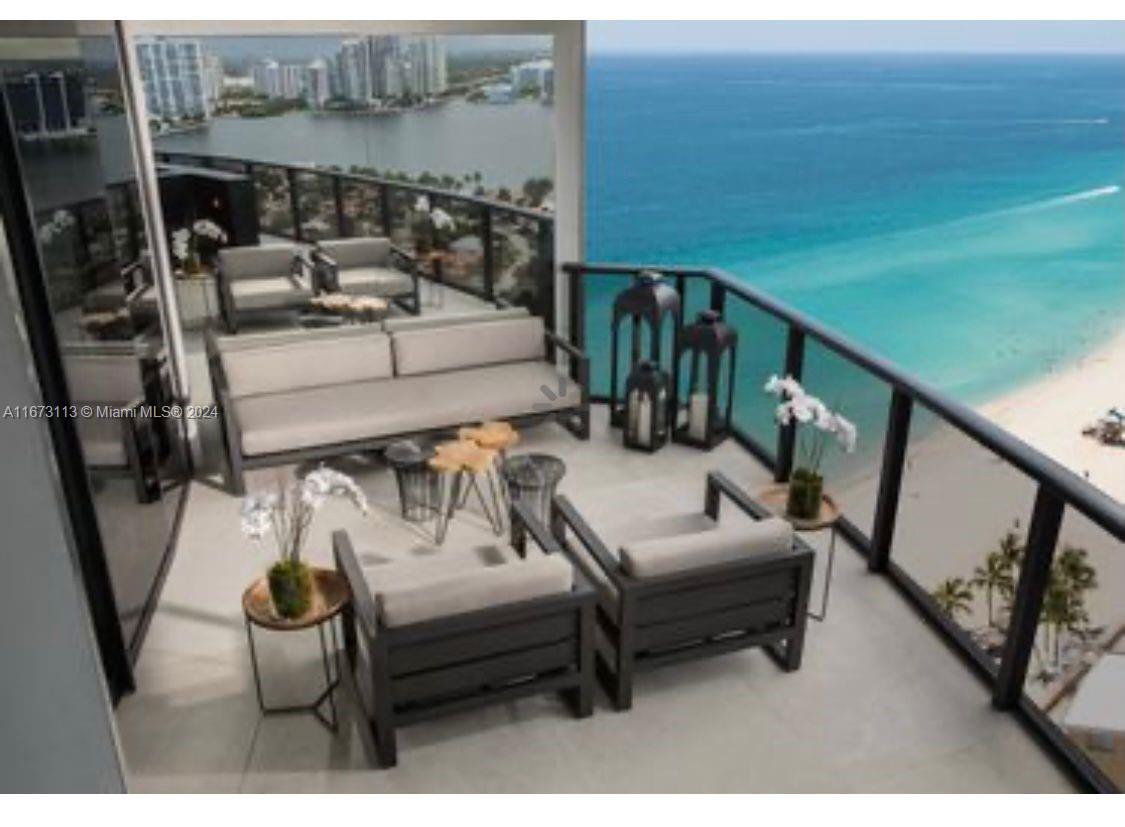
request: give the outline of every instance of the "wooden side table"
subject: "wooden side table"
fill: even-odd
[[[286,620],[275,613],[269,591],[267,578],[263,576],[254,581],[243,593],[242,602],[259,707],[263,715],[268,715],[310,712],[333,733],[338,730],[338,718],[334,695],[340,681],[339,647],[334,619],[349,606],[351,598],[350,590],[344,577],[333,569],[312,568],[313,590],[311,605],[303,616]],[[277,707],[270,707],[265,704],[253,630],[255,626],[277,632],[292,632],[316,627],[319,637],[326,687],[311,703]],[[330,658],[324,628],[325,624],[329,627],[332,643],[332,657]],[[327,716],[320,710],[327,700],[331,715]],[[334,674],[331,665],[331,660],[336,664]]]
[[[471,491],[475,491],[482,508],[495,534],[503,534],[503,507],[497,472],[496,450],[483,448],[470,440],[456,440],[436,445],[434,455],[429,461],[430,468],[438,474],[441,481],[442,493],[435,529],[435,540],[440,545],[444,540],[449,524],[456,510],[464,506]],[[478,481],[481,477],[485,478],[491,497],[491,506],[487,500]]]
[[[810,611],[808,616],[820,623],[826,619],[839,522],[843,513],[831,495],[823,494],[818,514],[812,518],[801,518],[792,516],[787,513],[789,490],[789,484],[777,484],[759,491],[755,498],[772,513],[790,523],[796,532],[830,531],[830,537],[828,555],[820,610],[819,614]]]

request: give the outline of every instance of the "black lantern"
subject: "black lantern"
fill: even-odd
[[[610,391],[609,396],[610,424],[620,427],[624,421],[624,398],[619,392],[619,337],[622,332],[622,324],[627,318],[631,323],[630,356],[626,376],[630,375],[642,359],[650,361],[658,368],[662,366],[661,346],[665,320],[669,321],[675,337],[681,321],[681,300],[678,291],[663,280],[660,274],[649,271],[640,273],[630,286],[615,298],[613,308]],[[647,357],[642,355],[642,330],[646,330],[649,338],[649,353]],[[669,363],[667,369],[670,373],[675,361],[675,344],[672,352],[668,354]]]
[[[668,374],[652,361],[641,360],[633,369],[626,381],[625,389],[624,424],[623,439],[625,447],[650,452],[656,451],[669,440],[669,419],[670,403]]]
[[[683,370],[685,358],[688,362],[689,373],[683,405],[677,400],[677,420],[674,435],[675,441],[707,449],[713,448],[728,436],[731,428],[738,333],[722,321],[720,314],[708,309],[700,313],[696,322],[684,328],[680,337],[677,359],[677,370]],[[722,381],[724,367],[726,375],[725,387]]]

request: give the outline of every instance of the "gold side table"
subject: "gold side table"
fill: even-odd
[[[773,514],[789,522],[796,532],[805,532],[830,531],[830,539],[820,613],[808,612],[809,617],[822,623],[826,619],[839,523],[842,516],[842,511],[834,499],[826,493],[822,495],[820,507],[817,516],[810,518],[800,518],[787,514],[787,507],[789,492],[789,484],[778,484],[767,487],[756,494],[756,500]]]

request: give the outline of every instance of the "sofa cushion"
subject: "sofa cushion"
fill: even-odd
[[[242,279],[253,279],[282,276],[292,273],[297,249],[293,244],[268,245],[224,248],[219,250],[218,255],[219,266],[223,275],[232,282]]]
[[[393,373],[389,335],[379,332],[369,332],[367,336],[315,339],[223,353],[222,361],[232,396],[237,397],[292,391],[306,388],[391,378]]]
[[[241,429],[243,454],[251,456],[301,448],[372,439],[487,420],[500,419],[576,406],[581,400],[582,389],[545,362],[521,362],[450,373],[361,382],[240,398],[234,401],[234,410]]]
[[[123,403],[138,400],[144,393],[141,374],[141,365],[137,356],[133,353],[102,355],[67,353],[63,358],[71,398],[75,403],[88,402]]]
[[[82,447],[83,459],[87,465],[102,467],[125,467],[128,463],[124,440],[126,420],[107,417],[82,417],[77,419],[76,426],[79,441]]]
[[[392,297],[413,294],[413,279],[407,274],[401,271],[385,267],[371,266],[363,266],[340,271],[338,277],[338,287],[340,292],[350,295],[367,295],[381,297]]]
[[[221,353],[255,349],[270,346],[329,340],[354,340],[381,333],[377,326],[369,325],[343,325],[321,328],[304,328],[273,330],[259,333],[246,333],[235,335],[214,335],[213,340],[216,349]]]
[[[417,576],[409,572],[405,576],[381,578],[379,569],[368,570],[375,600],[383,622],[391,628],[571,591],[573,584],[573,571],[569,563],[559,555],[543,555],[516,562],[459,571],[435,571],[432,567]],[[409,567],[411,562],[390,564],[386,569]]]
[[[543,359],[545,352],[543,321],[535,316],[430,329],[404,331],[393,334],[396,375],[405,376],[456,370],[505,362]]]
[[[440,328],[455,325],[494,321],[516,318],[527,318],[530,314],[525,307],[492,308],[484,310],[455,313],[387,318],[382,327],[389,333],[396,333],[413,330]]]
[[[733,561],[759,555],[789,551],[793,544],[793,531],[791,525],[783,519],[771,517],[753,522],[730,526],[718,525],[713,529],[640,541],[623,546],[618,554],[624,572],[636,577],[645,577],[669,574],[697,567]]]
[[[232,283],[230,287],[236,309],[244,310],[301,307],[307,304],[313,293],[311,289],[289,276],[277,276],[265,278],[246,278]]]
[[[318,247],[336,263],[341,270],[354,267],[376,266],[381,267],[386,265],[390,258],[392,245],[387,237],[364,237],[347,239],[325,240],[319,242]]]

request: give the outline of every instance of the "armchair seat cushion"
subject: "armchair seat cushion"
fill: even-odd
[[[580,404],[582,390],[545,362],[512,363],[447,373],[336,385],[238,398],[233,402],[242,433],[242,451],[248,456],[361,440],[367,440],[490,419],[550,411]]]
[[[465,564],[444,568],[431,561],[406,561],[365,569],[364,573],[373,594],[382,622],[389,627],[401,626],[533,599],[549,595],[569,592],[573,585],[573,570],[568,562],[559,555],[547,555],[495,565],[473,565],[479,558],[466,554]]]
[[[338,278],[339,291],[349,295],[367,295],[386,298],[413,294],[413,280],[409,274],[391,268],[379,266],[361,266],[339,270]]]
[[[305,306],[313,294],[312,289],[288,275],[262,278],[246,278],[234,281],[230,285],[231,294],[238,309],[243,310],[283,308],[293,308]]]
[[[649,577],[669,574],[697,567],[735,561],[747,557],[786,552],[793,548],[793,530],[789,523],[779,518],[769,518],[730,525],[717,524],[703,517],[707,525],[700,531],[643,540],[623,545],[619,552],[619,560],[624,571],[634,577]]]

